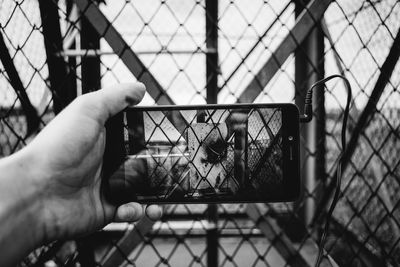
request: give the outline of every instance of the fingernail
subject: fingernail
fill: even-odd
[[[138,86],[143,87],[144,91],[145,90],[145,86],[144,83],[138,81],[137,84]]]
[[[139,103],[140,103],[144,96],[146,91],[145,85],[142,83],[138,82],[137,84],[136,82],[134,89],[135,87],[134,94],[132,95],[128,95],[126,101],[127,101],[129,105],[135,105]]]

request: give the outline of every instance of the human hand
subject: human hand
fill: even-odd
[[[41,203],[45,234],[44,238],[47,242],[52,240],[70,238],[95,231],[112,221],[136,221],[143,216],[142,206],[138,203],[129,203],[116,207],[106,201],[100,190],[102,161],[105,145],[105,131],[104,124],[109,118],[127,107],[139,103],[144,95],[145,91],[143,84],[137,83],[135,84],[121,84],[81,96],[74,101],[52,120],[26,148],[24,152],[32,155],[33,166],[31,175],[41,189]],[[161,209],[155,205],[146,207],[146,213],[149,218],[154,220],[161,216]]]

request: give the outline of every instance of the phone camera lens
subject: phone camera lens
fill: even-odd
[[[289,136],[288,139],[290,141],[294,140],[293,139],[293,136]]]

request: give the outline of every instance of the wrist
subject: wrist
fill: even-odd
[[[26,149],[24,149],[0,161],[0,220],[6,223],[9,219],[8,225],[13,229],[5,229],[12,238],[12,235],[23,235],[25,240],[25,244],[28,250],[27,252],[43,244],[45,237],[45,226],[43,216],[42,184],[39,179],[35,179],[37,174],[33,172],[34,158]]]

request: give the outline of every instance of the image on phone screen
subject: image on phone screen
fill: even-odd
[[[282,108],[278,107],[270,108],[243,107],[237,108],[217,108],[175,109],[164,110],[137,108],[127,110],[125,114],[125,125],[124,129],[126,156],[125,162],[111,178],[123,180],[139,202],[208,202],[257,201],[282,197],[282,193],[288,184],[284,177],[283,137],[284,133]]]

